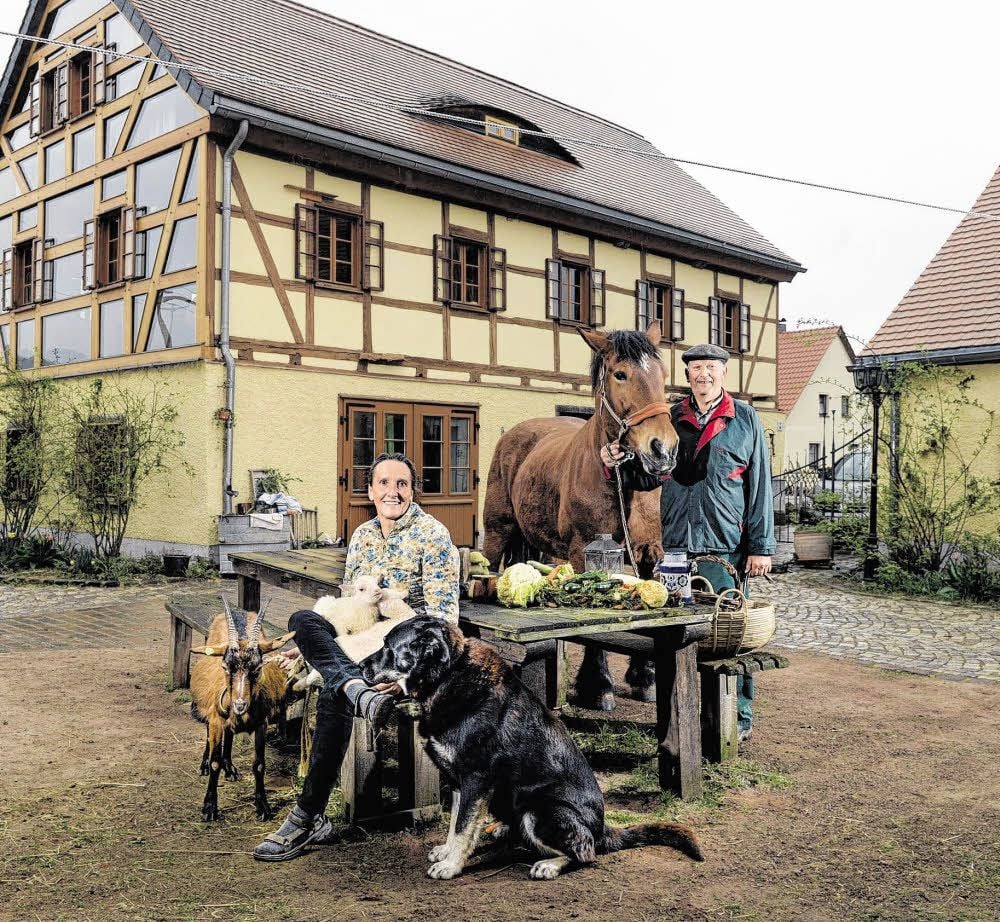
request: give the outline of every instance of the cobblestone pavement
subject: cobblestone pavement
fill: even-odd
[[[952,678],[1000,682],[1000,609],[883,597],[850,591],[845,585],[846,576],[836,571],[816,571],[793,567],[788,574],[774,575],[774,582],[752,581],[755,597],[772,599],[777,607],[779,627],[774,643],[781,647],[830,655],[884,668]],[[163,606],[167,596],[181,588],[222,589],[235,601],[235,581],[173,582],[169,584],[121,589],[0,584],[0,653],[29,649],[116,648],[138,645],[162,645],[166,651],[168,620]],[[265,587],[264,595],[272,594],[267,620],[280,625],[293,611],[310,603],[298,595]]]
[[[791,649],[825,654],[883,668],[957,679],[975,679],[1000,682],[1000,609],[870,595],[845,588],[846,575],[833,571],[815,571],[794,567],[786,574],[774,575],[771,585],[754,579],[752,589],[755,596],[775,602],[779,628],[772,644]]]

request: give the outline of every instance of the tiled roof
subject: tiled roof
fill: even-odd
[[[643,156],[656,150],[648,141],[632,131],[486,73],[287,0],[131,0],[115,0],[128,12],[133,6],[179,63],[253,74],[264,82],[255,83],[227,75],[194,73],[195,81],[208,91],[276,113],[623,212],[783,262],[793,272],[801,268],[671,160]],[[332,96],[331,91],[352,96],[393,100],[394,105],[420,106],[429,98],[454,97],[518,115],[555,137],[579,164],[505,143],[438,120]],[[575,142],[572,137],[592,139],[638,151],[613,151]]]
[[[967,215],[957,226],[900,302],[881,326],[869,345],[868,351],[883,354],[891,354],[940,349],[1000,345],[1000,221]],[[998,168],[971,210],[1000,216],[1000,169]]]
[[[810,381],[833,340],[839,336],[843,342],[850,359],[854,360],[854,352],[840,325],[778,333],[777,404],[782,411],[790,412],[803,389]]]

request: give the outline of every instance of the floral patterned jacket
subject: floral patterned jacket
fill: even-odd
[[[447,528],[432,516],[424,512],[417,503],[412,503],[406,513],[395,522],[388,537],[383,536],[379,520],[375,518],[356,529],[350,541],[345,567],[344,582],[350,582],[362,574],[377,577],[381,584],[408,593],[407,604],[416,609],[457,624],[459,611],[459,558]]]

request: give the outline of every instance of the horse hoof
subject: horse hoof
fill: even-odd
[[[655,688],[650,686],[642,687],[632,686],[630,696],[635,700],[647,703],[655,703],[656,697]]]

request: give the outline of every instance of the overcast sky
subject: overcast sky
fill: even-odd
[[[996,39],[1000,8],[996,2],[902,3],[847,0],[834,5],[793,2],[576,3],[506,0],[502,2],[309,0],[309,5],[513,81],[637,130],[666,154],[968,209],[1000,163],[1000,119],[996,112]],[[843,324],[851,336],[870,338],[959,220],[956,216],[689,167],[696,177],[765,236],[809,269],[782,290],[781,311],[791,326],[807,318]],[[24,6],[13,0],[0,11],[0,28],[17,29]],[[4,39],[0,49],[5,59],[11,43]]]

